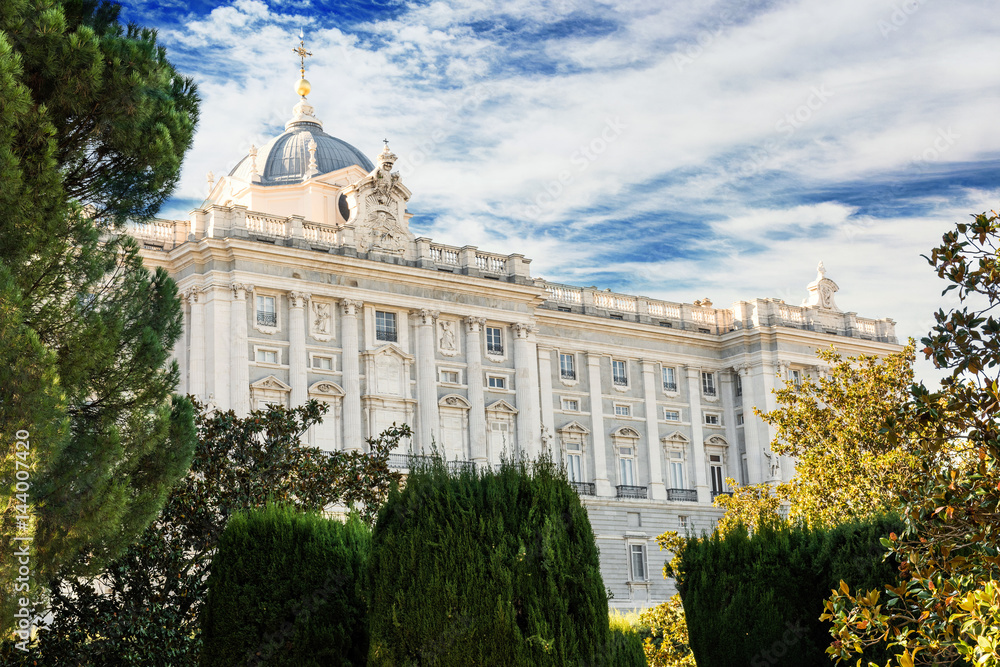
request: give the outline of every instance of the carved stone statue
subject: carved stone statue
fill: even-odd
[[[314,332],[320,334],[329,335],[331,330],[331,313],[330,304],[321,302],[313,302],[313,318]]]
[[[456,340],[453,323],[446,320],[440,322],[441,329],[440,346],[442,350],[456,350]]]
[[[780,479],[781,473],[779,456],[768,449],[764,449],[764,453],[768,460],[769,464],[769,473],[770,479]]]

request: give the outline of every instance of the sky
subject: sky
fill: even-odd
[[[160,216],[182,218],[207,195],[206,173],[226,174],[246,152],[280,133],[296,100],[298,32],[305,32],[312,103],[326,130],[374,157],[387,137],[410,191],[411,230],[439,242],[527,256],[535,278],[689,303],[708,296],[718,308],[739,300],[773,297],[800,304],[821,260],[838,287],[837,305],[862,316],[895,319],[900,340],[927,335],[936,310],[957,304],[924,258],[944,233],[976,213],[1000,209],[1000,0],[874,0],[700,1],[466,0],[324,2],[320,0],[239,0],[226,4],[124,1],[123,19],[156,28],[174,66],[197,82],[202,99],[201,119],[176,192]],[[917,362],[920,377],[935,375],[927,362]]]

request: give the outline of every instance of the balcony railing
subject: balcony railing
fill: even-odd
[[[627,376],[613,376],[613,383],[618,386],[628,386],[628,381]]]
[[[277,316],[275,312],[257,311],[256,317],[257,325],[274,327],[277,326]]]
[[[397,342],[397,332],[394,330],[382,329],[376,328],[376,340],[382,341],[393,342]]]
[[[571,481],[570,484],[579,495],[589,495],[591,496],[596,495],[595,483],[587,482],[575,482]]]
[[[575,370],[561,370],[560,377],[567,380],[576,380],[576,375]]]
[[[717,395],[715,387],[703,387],[703,394],[706,396],[711,396],[713,397]]]
[[[664,391],[673,392],[677,392],[677,386],[676,382],[665,382],[663,385]]]
[[[418,467],[432,465],[436,458],[432,456],[403,453],[390,453],[388,457],[388,465],[392,468],[403,470],[411,470]],[[454,472],[468,471],[475,472],[475,462],[462,460],[444,461],[444,462],[449,471]]]
[[[498,343],[487,343],[486,350],[487,348],[487,353],[497,355],[504,355],[504,348],[502,344]]]
[[[618,498],[645,499],[647,498],[647,487],[643,486],[620,485],[616,487],[616,495]]]
[[[730,496],[730,498],[733,494],[732,492],[724,491],[714,491],[711,493],[713,501],[716,497],[721,496]]]
[[[668,501],[697,502],[697,490],[681,489],[676,489],[672,488],[667,490],[667,497]]]

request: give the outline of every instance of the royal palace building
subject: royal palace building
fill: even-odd
[[[309,82],[299,81],[300,98],[282,134],[246,155],[228,175],[210,182],[210,195],[186,220],[156,220],[131,226],[148,266],[166,268],[184,296],[184,334],[173,353],[181,369],[181,391],[238,414],[273,403],[294,407],[312,398],[330,404],[326,417],[307,434],[311,444],[327,450],[358,450],[392,423],[411,424],[414,435],[391,460],[403,471],[419,456],[437,452],[458,465],[492,466],[504,455],[534,457],[544,452],[561,460],[589,513],[600,548],[604,580],[618,608],[643,607],[666,599],[673,591],[662,575],[656,536],[666,530],[710,530],[720,513],[711,500],[727,491],[726,477],[744,484],[789,480],[795,461],[770,453],[771,430],[753,411],[776,408],[773,389],[822,372],[815,350],[834,344],[845,354],[882,354],[899,349],[892,319],[867,319],[838,308],[833,297],[838,288],[821,265],[798,307],[773,298],[746,300],[721,309],[707,299],[678,303],[534,279],[529,258],[440,244],[410,232],[407,203],[412,195],[393,168],[396,157],[386,145],[373,164],[362,151],[326,133],[306,98]]]

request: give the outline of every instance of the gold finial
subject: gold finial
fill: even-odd
[[[311,52],[307,51],[304,45],[304,33],[300,28],[300,44],[298,48],[293,48],[293,52],[297,54],[300,58],[300,79],[297,83],[295,88],[296,92],[299,96],[304,98],[311,90],[311,84],[305,78],[305,58],[313,55]]]

